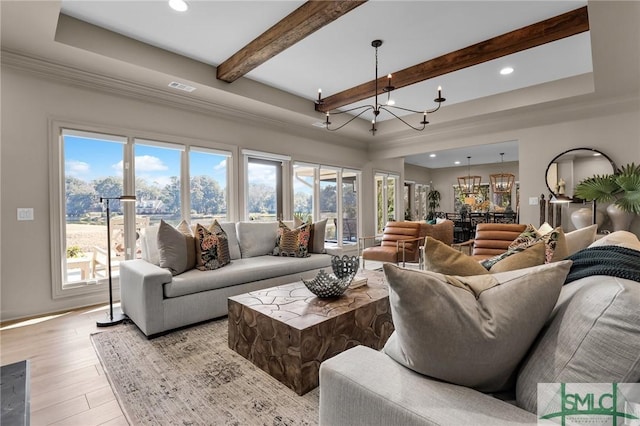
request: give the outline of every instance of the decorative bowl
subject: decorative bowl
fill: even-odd
[[[332,268],[334,273],[337,278],[353,277],[357,273],[359,266],[359,258],[355,256],[350,257],[344,254],[341,259],[339,256],[333,256],[331,262]]]
[[[310,280],[301,279],[303,282],[310,291],[318,297],[323,298],[338,297],[342,295],[348,287],[355,275],[355,272],[351,275],[339,278],[332,274],[328,274],[323,270],[321,270],[316,277]]]

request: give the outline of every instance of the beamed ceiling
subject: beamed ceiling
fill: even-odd
[[[385,86],[387,73],[392,73],[396,105],[415,110],[431,109],[438,85],[447,100],[423,133],[426,137],[449,123],[511,108],[553,102],[593,93],[595,82],[592,55],[592,5],[603,16],[605,6],[582,0],[534,1],[384,1],[250,1],[188,0],[189,11],[182,13],[171,10],[166,1],[63,0],[59,2],[2,2],[2,44],[5,51],[21,53],[84,70],[140,81],[171,93],[167,85],[173,80],[197,88],[187,95],[198,101],[215,103],[316,133],[320,139],[369,145],[370,149],[416,137],[397,121],[380,116],[379,132],[374,137],[367,131],[371,117],[365,115],[339,132],[327,136],[325,129],[312,127],[323,120],[322,110],[337,108],[344,109],[370,104],[374,93],[374,52],[370,42],[376,38],[384,41],[379,50],[379,87]],[[322,88],[324,104],[316,110],[317,88]],[[497,72],[507,64],[516,70],[505,77]],[[419,121],[420,117],[410,114],[405,119]],[[505,154],[505,161],[515,161],[515,157]]]

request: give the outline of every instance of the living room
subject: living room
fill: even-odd
[[[597,148],[619,165],[640,161],[639,34],[640,7],[637,2],[578,2],[575,7],[588,6],[593,72],[582,75],[442,107],[424,132],[405,131],[401,123],[382,124],[374,137],[369,133],[370,122],[356,122],[335,133],[309,125],[322,120],[324,115],[313,110],[314,92],[306,99],[246,78],[227,84],[217,80],[209,65],[145,44],[60,14],[60,2],[2,2],[2,172],[1,322],[26,319],[104,303],[109,298],[106,286],[91,287],[91,292],[61,296],[56,293],[54,251],[61,251],[62,243],[54,238],[60,226],[54,212],[60,200],[53,197],[52,170],[60,167],[56,129],[69,128],[210,148],[233,153],[233,165],[228,220],[245,221],[243,151],[290,157],[290,161],[359,171],[361,184],[360,231],[363,236],[376,234],[376,218],[368,213],[375,204],[374,176],[378,171],[397,175],[400,182],[416,179],[415,169],[405,166],[405,156],[511,141],[518,141],[518,174],[520,197],[520,224],[539,224],[539,208],[528,201],[548,192],[544,177],[548,163],[559,153],[577,147]],[[192,97],[166,89],[167,77],[191,82],[198,87]],[[440,189],[454,184],[432,179],[428,169],[418,177]],[[33,221],[17,221],[17,208],[33,208]],[[631,231],[640,236],[640,222],[636,218]],[[213,91],[205,98],[197,95],[200,89]],[[362,46],[370,60],[371,47]],[[370,61],[362,65],[371,74]],[[463,163],[459,172],[467,174]]]

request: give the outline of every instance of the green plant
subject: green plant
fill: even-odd
[[[622,211],[638,214],[640,214],[640,165],[636,166],[633,162],[618,169],[614,174],[602,175],[595,175],[580,182],[576,187],[574,192],[574,196],[588,201],[607,202],[614,202]]]
[[[73,246],[68,246],[66,250],[67,258],[78,258],[84,256],[84,254],[82,250],[79,246],[75,245]]]
[[[440,206],[440,202],[441,196],[440,192],[434,189],[433,189],[428,192],[427,196],[428,206],[428,213],[427,220],[433,220],[435,217],[435,213],[436,209]]]

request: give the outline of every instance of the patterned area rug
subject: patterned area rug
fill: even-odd
[[[92,341],[118,400],[131,425],[315,425],[318,421],[319,392],[317,388],[303,396],[298,396],[295,392],[279,382],[230,349],[227,342],[227,319],[222,319],[177,331],[150,341],[130,322],[110,330],[91,335]]]

